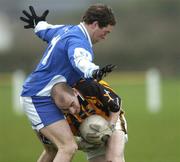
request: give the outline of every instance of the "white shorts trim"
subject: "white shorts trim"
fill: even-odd
[[[21,97],[21,100],[24,112],[25,112],[32,125],[32,128],[37,130],[38,131],[45,126],[43,125],[45,124],[43,124],[41,119],[36,110],[36,109],[33,104],[32,101],[31,97]]]

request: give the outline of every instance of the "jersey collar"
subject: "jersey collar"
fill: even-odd
[[[89,42],[91,47],[92,47],[92,44],[91,39],[87,30],[82,22],[81,22],[78,26],[84,34],[86,38],[87,38]]]

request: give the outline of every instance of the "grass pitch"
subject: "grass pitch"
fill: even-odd
[[[180,160],[179,152],[180,148],[180,129],[179,125],[180,121],[180,80],[176,79],[166,79],[162,80],[161,90],[162,96],[162,106],[159,112],[154,114],[149,112],[146,105],[146,97],[144,77],[142,74],[117,74],[106,77],[108,78],[106,79],[115,90],[121,97],[123,101],[123,107],[126,113],[126,117],[128,122],[128,130],[129,140],[126,146],[125,152],[126,162],[179,162]],[[0,75],[0,151],[0,162],[35,162],[42,150],[42,146],[31,129],[30,125],[25,115],[18,115],[13,112],[12,105],[12,94],[11,77],[9,76]],[[86,158],[84,154],[78,151],[72,162],[86,162]]]

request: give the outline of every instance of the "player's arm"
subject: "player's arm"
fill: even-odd
[[[68,52],[68,56],[71,63],[74,69],[80,73],[85,78],[92,78],[92,74],[94,70],[98,70],[99,68],[99,66],[93,63],[92,60],[92,56],[90,52],[87,49],[83,48],[83,46],[80,41],[82,40],[76,39],[72,39],[69,44]]]
[[[120,111],[119,111],[115,113],[114,112],[110,112],[110,115],[108,123],[109,121],[109,124],[110,128],[113,129],[114,129],[115,126],[119,117],[120,113]]]
[[[35,32],[38,37],[47,42],[48,42],[52,39],[54,35],[57,31],[60,28],[64,26],[65,25],[53,25],[49,24],[46,22],[46,18],[49,12],[49,10],[44,11],[42,15],[40,16],[37,15],[33,7],[31,6],[29,6],[29,11],[23,10],[22,12],[24,17],[20,17],[20,20],[26,23],[27,24],[23,27],[26,29],[33,28]]]
[[[53,25],[49,24],[45,21],[42,21],[40,22],[35,26],[34,31],[37,36],[44,41],[46,41],[48,43],[50,42],[59,29],[60,28],[64,27],[64,25]]]
[[[97,65],[92,62],[93,60],[91,52],[86,49],[85,47],[86,46],[81,43],[82,41],[79,39],[72,39],[70,42],[69,40],[68,56],[71,63],[75,70],[79,72],[85,78],[93,78],[99,81],[100,80],[104,77],[105,77],[107,73],[111,72],[115,66],[113,65],[108,65],[102,68],[101,68]]]

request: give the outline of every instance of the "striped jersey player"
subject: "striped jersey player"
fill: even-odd
[[[119,116],[115,125],[114,126],[115,128],[120,130],[124,132],[127,139],[127,125],[125,117],[124,112],[122,109],[121,103],[121,99],[110,86],[106,82],[102,80],[99,82],[97,82],[93,80],[80,80],[80,81],[76,83],[74,87],[78,90],[80,94],[78,97],[81,106],[80,111],[78,114],[73,115],[69,113],[65,114],[65,115],[73,133],[75,136],[79,136],[79,127],[82,122],[89,116],[96,114],[101,116],[107,120],[108,121],[110,121],[112,111],[113,113],[117,113],[120,115]]]

